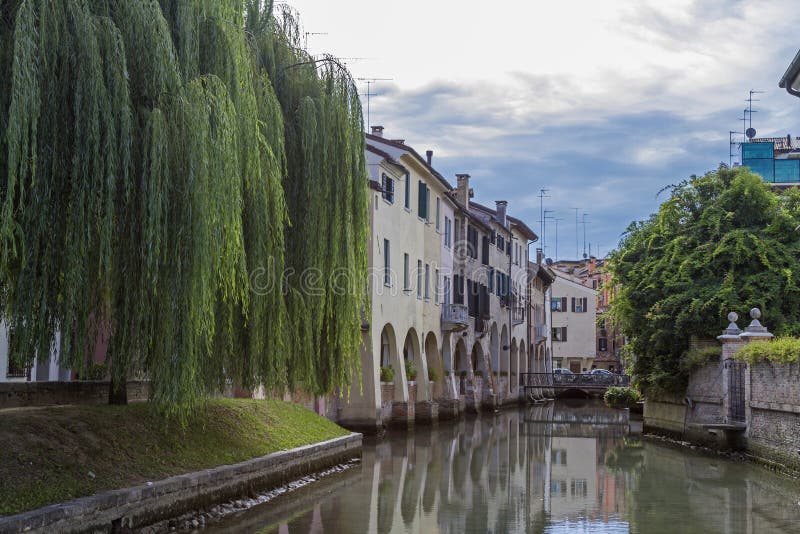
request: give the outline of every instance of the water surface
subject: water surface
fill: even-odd
[[[800,533],[800,483],[751,465],[713,458],[644,441],[632,432],[626,414],[589,401],[576,404],[559,402],[491,414],[433,428],[421,427],[412,433],[392,433],[382,440],[365,441],[361,465],[236,515],[205,530],[213,532],[316,533],[507,533],[564,533],[587,532],[610,533]]]

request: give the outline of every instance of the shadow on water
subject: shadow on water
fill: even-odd
[[[366,440],[361,465],[209,526],[207,532],[317,533],[470,532],[568,533],[572,532],[633,533],[737,533],[800,532],[800,490],[797,483],[754,467],[643,442],[631,429],[627,414],[588,399],[572,399],[475,417],[432,427],[419,427],[413,433],[391,432],[382,440]]]

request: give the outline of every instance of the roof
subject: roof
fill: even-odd
[[[378,148],[367,143],[365,146],[366,150],[380,156],[386,160],[390,163],[399,167],[407,171],[406,167],[396,160],[388,153]]]
[[[797,74],[798,70],[800,70],[800,51],[799,50],[785,72],[779,82],[779,88],[790,88]]]
[[[531,277],[537,277],[541,279],[548,285],[552,284],[555,279],[555,275],[546,265],[533,262],[529,261],[528,272]]]
[[[447,190],[452,190],[453,186],[437,171],[432,166],[428,164],[426,159],[421,157],[413,148],[407,145],[401,140],[391,140],[386,138],[373,135],[374,134],[365,133],[367,141],[382,143],[407,152],[417,159],[419,163],[431,173],[434,177],[438,179]],[[370,146],[368,142],[366,146]]]
[[[509,215],[506,216],[511,225],[518,228],[530,241],[538,241],[538,237],[524,222],[517,218]],[[497,211],[476,202],[470,202],[470,207],[475,207],[483,211],[492,216],[492,218],[496,217]]]

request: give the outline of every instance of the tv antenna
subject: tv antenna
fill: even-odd
[[[550,196],[545,194],[550,190],[545,188],[541,188],[538,196],[540,200],[540,232],[542,239],[542,248],[544,253],[544,246],[545,242],[544,233],[544,213],[543,202],[544,198],[550,198]]]
[[[546,255],[546,220],[554,218],[549,215],[555,212],[552,210],[544,209],[542,213],[543,213],[543,225],[542,248]]]
[[[584,212],[582,216],[582,220],[581,223],[583,226],[583,257],[585,260],[588,256],[587,257],[586,246],[586,225],[590,222],[586,220],[586,218],[588,214]]]
[[[326,35],[327,37],[328,33],[326,32],[304,32],[304,48],[307,52],[308,48],[308,37],[311,36],[319,36]]]
[[[734,131],[729,131],[729,168],[732,168],[733,164],[732,163],[733,157],[738,155],[734,153],[734,147],[737,143],[733,138],[734,135],[740,135],[742,132]]]
[[[566,219],[562,218],[551,217],[550,219],[555,222],[555,251],[554,260],[558,262],[558,225],[559,221],[563,221]]]
[[[752,109],[752,103],[761,101],[758,99],[754,99],[753,96],[755,94],[763,94],[764,91],[750,89],[749,96],[747,100],[748,104],[748,117],[749,121],[747,133],[749,134],[752,130],[753,135],[748,135],[748,138],[751,138],[755,136],[755,131],[752,127],[752,114],[758,111]]]
[[[364,82],[367,84],[367,92],[361,95],[367,97],[367,129],[371,128],[370,115],[370,102],[371,96],[377,96],[377,94],[371,92],[371,86],[376,83],[380,81],[390,81],[394,79],[392,78],[360,77],[355,79]]]
[[[579,238],[578,227],[579,223],[578,218],[578,212],[582,208],[574,207],[569,209],[575,210],[575,226],[576,248],[576,259],[580,258],[579,245]]]

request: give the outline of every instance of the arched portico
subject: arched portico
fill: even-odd
[[[492,323],[490,330],[489,349],[491,360],[492,371],[497,372],[500,368],[500,340],[499,340],[497,323]]]
[[[382,329],[380,339],[380,367],[388,367],[393,368],[394,396],[394,400],[399,401],[405,401],[408,397],[407,389],[403,380],[404,374],[404,367],[398,352],[398,346],[394,328],[391,323],[387,323]],[[381,372],[379,367],[378,373]]]
[[[431,331],[425,336],[425,356],[424,363],[426,372],[424,377],[418,377],[418,385],[421,381],[420,378],[424,378],[427,383],[428,394],[426,399],[419,397],[419,386],[418,389],[418,400],[430,400],[434,398],[442,397],[444,393],[444,369],[436,335]],[[435,375],[435,380],[429,380],[431,374]]]
[[[508,388],[510,393],[515,393],[517,390],[517,378],[519,366],[519,355],[517,341],[514,337],[511,342],[510,353],[510,365],[508,377]]]
[[[416,377],[405,376],[407,382],[415,381],[417,386],[416,397],[416,401],[425,400],[430,400],[427,372],[427,366],[424,361],[420,342],[420,338],[413,326],[408,332],[405,339],[403,351],[404,369],[404,375],[406,363],[410,364],[411,368],[416,372]]]

